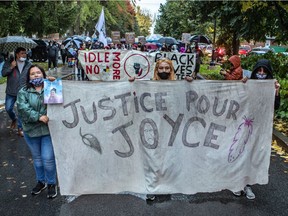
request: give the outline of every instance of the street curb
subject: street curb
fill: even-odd
[[[280,132],[278,131],[274,128],[273,129],[273,139],[277,141],[277,144],[283,148],[284,148],[285,151],[288,152],[288,137],[287,137]]]

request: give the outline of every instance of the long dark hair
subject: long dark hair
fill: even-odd
[[[26,89],[30,88],[34,88],[34,87],[30,82],[30,73],[31,69],[35,67],[39,68],[43,75],[44,80],[46,78],[46,74],[44,68],[43,68],[40,66],[36,64],[35,65],[31,65],[29,69],[28,70],[26,80]]]

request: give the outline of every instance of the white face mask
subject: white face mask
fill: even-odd
[[[19,60],[23,62],[26,61],[26,58],[22,57],[20,57]]]
[[[267,75],[268,74],[262,74],[256,73],[257,80],[258,79],[266,79]]]

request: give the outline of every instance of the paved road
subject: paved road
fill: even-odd
[[[239,216],[237,215],[256,216],[268,216],[273,215],[277,216],[288,215],[288,163],[283,161],[285,160],[273,152],[271,157],[270,174],[270,181],[268,185],[258,185],[252,186],[257,198],[253,201],[249,201],[244,197],[234,197],[231,192],[226,190],[215,193],[201,193],[194,195],[186,195],[176,194],[169,196],[159,196],[155,201],[147,203],[142,196],[131,195],[127,194],[110,195],[106,194],[88,195],[77,197],[67,197],[59,195],[58,197],[52,200],[47,200],[46,195],[46,191],[35,197],[30,195],[31,188],[35,186],[34,173],[31,155],[27,146],[23,138],[17,136],[15,131],[8,128],[10,121],[2,106],[0,109],[0,215],[3,216],[69,216],[88,216],[92,215],[109,216],[129,216],[140,215],[151,216],[155,215],[159,216],[163,215],[167,216],[216,215]],[[62,76],[71,72],[69,68],[63,67],[56,76]],[[0,100],[5,98],[1,93],[5,86],[0,84]]]
[[[270,176],[270,181],[268,185],[257,185],[253,186],[256,197],[255,201],[250,201],[243,197],[238,198],[233,196],[230,192],[226,190],[215,193],[204,193],[193,195],[187,195],[175,194],[171,196],[160,196],[154,202],[148,203],[140,197],[125,194],[111,195],[104,194],[92,195],[88,195],[77,197],[67,197],[59,195],[58,197],[52,200],[47,200],[45,191],[39,195],[34,197],[30,195],[30,190],[35,185],[34,177],[34,173],[31,156],[27,146],[23,138],[17,136],[15,131],[8,128],[10,121],[3,108],[0,112],[0,215],[3,216],[40,216],[76,216],[83,215],[88,216],[93,215],[107,215],[111,216],[120,215],[150,215],[180,216],[203,215],[242,215],[265,216],[276,215],[274,216],[288,215],[288,163],[284,159],[273,153],[271,157]]]

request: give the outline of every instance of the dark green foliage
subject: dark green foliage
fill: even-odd
[[[123,37],[126,32],[133,32],[139,33],[139,29],[135,15],[134,8],[129,0],[121,1],[103,1],[87,0],[83,1],[77,0],[66,0],[44,1],[39,0],[29,1],[1,1],[0,8],[1,17],[0,28],[0,37],[4,37],[8,35],[22,35],[31,37],[34,34],[40,38],[46,35],[54,33],[60,33],[60,36],[69,31],[68,35],[71,35],[87,33],[93,34],[95,30],[95,26],[98,20],[100,14],[103,6],[105,11],[106,31],[107,35],[111,35],[111,31],[120,31]]]

